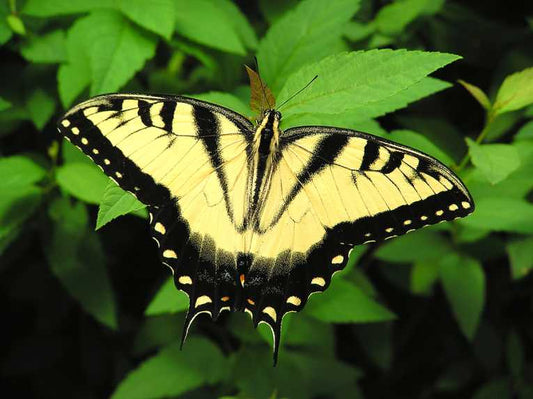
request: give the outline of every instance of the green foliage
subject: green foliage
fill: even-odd
[[[11,0],[0,2],[0,274],[7,336],[2,359],[2,381],[19,396],[146,398],[181,397],[232,398],[531,397],[531,349],[530,336],[533,254],[533,58],[531,54],[531,22],[512,7],[487,3],[483,6],[436,0],[305,0],[301,1],[161,0]],[[215,324],[203,315],[193,324],[183,351],[177,346],[189,298],[177,292],[167,269],[161,266],[145,220],[145,206],[116,185],[73,145],[59,138],[54,125],[64,111],[77,102],[97,94],[115,91],[187,95],[224,106],[255,120],[249,105],[250,92],[242,64],[253,67],[256,54],[261,74],[281,105],[318,75],[311,85],[282,106],[282,129],[300,125],[328,125],[362,130],[419,149],[453,168],[471,192],[477,208],[469,218],[428,228],[382,243],[355,248],[346,269],[335,275],[327,292],[310,297],[304,312],[284,317],[279,365],[272,369],[271,332],[265,324],[254,329],[247,315],[224,313]]]
[[[345,25],[357,10],[359,1],[353,0],[342,0],[330,2],[326,2],[319,0],[306,0],[288,12],[273,24],[259,44],[257,56],[261,69],[262,76],[276,96],[280,92],[286,79],[294,72],[307,63],[316,62],[329,55],[343,50],[344,46],[341,40],[342,33]],[[280,105],[284,98],[280,94],[278,100]],[[296,89],[301,89],[310,79]]]
[[[208,383],[212,384],[218,382],[222,378],[227,366],[227,362],[218,348],[206,339],[193,339],[188,342],[183,351],[180,351],[179,344],[175,343],[161,350],[158,354],[146,361],[138,368],[130,373],[121,383],[111,397],[115,399],[126,398],[135,398],[162,397],[175,396]]]
[[[289,120],[293,115],[316,112],[327,114],[339,114],[345,112],[356,112],[361,108],[366,108],[360,112],[372,116],[378,116],[397,109],[398,105],[395,96],[417,83],[430,73],[459,58],[455,55],[415,51],[395,50],[374,50],[363,52],[341,53],[327,57],[316,63],[305,66],[289,77],[278,97],[278,102],[283,103],[291,94],[296,92],[307,84],[315,75],[320,76],[307,90],[284,107],[285,121]],[[374,108],[380,109],[377,115],[373,115],[372,111],[368,112]],[[387,102],[392,96],[394,101]]]
[[[364,294],[362,290],[355,285],[340,279],[331,283],[331,288],[322,295],[311,298],[305,309],[306,313],[322,321],[328,322],[345,323],[364,322],[362,323],[390,320],[394,318],[394,314],[378,304]],[[347,304],[357,304],[357,306],[347,306]]]
[[[77,299],[85,310],[99,321],[114,330],[118,327],[117,322],[116,307],[113,297],[113,293],[107,270],[105,266],[105,256],[98,238],[95,233],[88,229],[88,216],[86,206],[80,202],[72,206],[67,198],[59,198],[50,204],[49,215],[53,223],[51,236],[45,237],[45,252],[53,274],[57,277],[73,297]]]
[[[446,295],[451,305],[452,310],[463,333],[470,339],[472,339],[479,323],[485,300],[485,276],[481,264],[477,260],[457,254],[452,254],[442,259],[439,265],[439,272]]]
[[[482,173],[491,184],[496,184],[504,180],[514,171],[520,167],[520,159],[517,151],[512,145],[504,144],[490,144],[480,145],[469,139],[466,140],[469,147],[469,152],[472,158],[472,162]]]
[[[66,61],[66,44],[64,31],[60,30],[56,30],[42,36],[32,37],[21,47],[21,53],[23,57],[29,61],[36,63],[60,63]]]
[[[120,216],[146,208],[145,205],[140,202],[131,194],[121,189],[118,185],[109,180],[101,198],[96,202],[100,203],[96,225],[96,229],[99,229],[112,220]]]
[[[235,5],[228,0],[180,0],[176,2],[176,31],[181,35],[191,40],[210,47],[224,51],[241,55],[246,54],[246,48],[254,49],[257,44],[257,39],[253,30],[246,19]],[[202,24],[205,29],[198,29],[198,24]]]

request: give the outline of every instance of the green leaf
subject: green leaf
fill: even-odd
[[[301,2],[292,10],[283,15],[267,32],[265,36],[260,42],[257,54],[262,79],[266,81],[274,94],[279,93],[287,77],[305,64],[318,61],[327,56],[339,51],[343,47],[341,38],[346,24],[359,8],[359,1],[351,0],[328,1],[318,0],[306,0]],[[296,90],[300,89],[309,82],[313,75]]]
[[[11,107],[11,103],[0,97],[0,111],[6,110],[7,109]]]
[[[246,54],[246,52],[241,36],[247,33],[239,33],[237,26],[243,22],[234,21],[231,16],[232,12],[227,5],[222,5],[214,0],[176,0],[175,4],[176,8],[176,31],[181,35],[193,41],[216,49],[240,55]]]
[[[68,58],[67,67],[60,69],[58,77],[59,81],[59,88],[63,102],[67,103],[79,95],[89,82],[91,83],[91,95],[117,91],[133,77],[143,66],[146,61],[154,55],[156,42],[155,37],[149,33],[139,30],[117,12],[110,10],[94,11],[88,16],[78,20],[69,31],[67,39],[67,52]],[[69,84],[73,84],[74,88],[68,88]]]
[[[397,35],[403,32],[408,24],[421,15],[429,13],[435,13],[441,8],[445,0],[398,0],[381,8],[377,14],[374,22],[378,30],[386,35],[393,36]]]
[[[0,45],[2,45],[8,41],[12,36],[12,32],[10,28],[7,23],[7,17],[10,13],[7,2],[0,2]]]
[[[24,58],[34,63],[59,63],[66,60],[66,46],[65,33],[61,30],[56,30],[42,36],[32,36],[21,48],[21,53]]]
[[[159,315],[165,313],[173,313],[185,311],[189,308],[189,300],[186,294],[176,288],[173,278],[169,278],[162,286],[152,300],[145,311],[145,315],[150,316]]]
[[[325,322],[344,323],[363,323],[390,320],[395,318],[394,314],[364,294],[362,290],[353,284],[343,279],[334,279],[331,283],[331,287],[323,293],[315,298],[311,297],[305,309],[305,313]]]
[[[108,0],[94,0],[89,3],[84,0],[29,0],[25,2],[22,12],[24,14],[37,17],[48,17],[88,12],[94,9],[103,8],[109,6],[112,1]]]
[[[0,180],[2,183],[0,188],[0,192],[11,191],[16,188],[28,186],[38,182],[44,178],[46,174],[46,170],[31,159],[24,156],[10,156],[12,157],[0,158]]]
[[[411,103],[450,87],[450,84],[434,78],[426,77],[411,86],[392,95],[381,101],[372,102],[358,105],[354,108],[350,108],[342,113],[327,113],[315,112],[284,115],[282,122],[284,128],[295,126],[308,125],[313,124],[349,128],[356,126],[362,121],[366,121],[370,118],[378,117],[405,107]]]
[[[121,11],[133,21],[144,28],[162,36],[167,39],[171,37],[175,27],[176,12],[173,0],[162,0],[150,1],[148,5],[145,0],[119,0],[115,7]]]
[[[412,293],[422,295],[429,295],[431,292],[433,286],[438,279],[439,275],[439,269],[435,262],[427,261],[421,261],[415,263],[411,269],[411,273],[410,288]]]
[[[519,129],[519,130],[514,137],[514,140],[533,140],[533,121],[529,121]]]
[[[110,180],[109,180],[103,194],[99,207],[96,225],[96,231],[112,220],[122,215],[124,215],[137,210],[145,208],[145,205],[139,201],[130,193],[123,190],[116,184]]]
[[[86,40],[88,27],[83,18],[76,21],[69,30],[67,34],[66,45],[67,61],[60,66],[57,77],[58,83],[58,90],[61,101],[64,107],[68,108],[77,97],[90,85],[92,77],[89,54],[86,50],[87,45]]]
[[[447,165],[453,165],[453,160],[437,146],[431,142],[428,138],[418,133],[408,130],[395,130],[388,136],[386,138],[404,145],[406,145],[421,151],[437,159]]]
[[[0,256],[7,247],[18,235],[24,222],[35,212],[41,201],[42,192],[39,188],[26,185],[24,186],[11,186],[0,189]]]
[[[184,325],[185,313],[179,314],[165,314],[160,316],[144,318],[142,325],[137,331],[134,339],[132,354],[136,357],[150,353],[159,348],[176,342],[176,332],[181,331]]]
[[[375,30],[375,25],[371,23],[367,23],[365,24],[360,22],[354,21],[349,21],[346,25],[343,33],[348,40],[356,42],[357,41],[363,40],[370,36]]]
[[[361,376],[358,370],[340,361],[318,354],[314,350],[310,353],[295,351],[281,351],[280,360],[276,368],[255,366],[268,364],[272,355],[270,349],[265,347],[254,347],[244,346],[236,355],[232,377],[240,393],[239,397],[248,398],[278,398],[305,399],[315,397],[347,398],[358,399],[363,398],[357,394],[356,379]]]
[[[15,33],[19,35],[24,36],[26,35],[26,29],[24,23],[21,18],[17,15],[13,14],[9,14],[6,18],[7,24],[11,30]]]
[[[154,55],[156,42],[154,37],[138,30],[119,14],[111,11],[94,13],[82,20],[88,35],[84,44],[88,52],[91,63],[92,74],[91,95],[117,91],[135,75],[143,66],[146,61]]]
[[[23,13],[31,16],[44,17],[82,13],[88,12],[100,9],[112,9],[120,11],[134,22],[146,29],[158,34],[168,39],[172,34],[174,27],[175,10],[172,0],[159,0],[151,1],[148,6],[145,0],[94,0],[90,2],[83,0],[28,0],[24,6]]]
[[[298,4],[298,0],[259,0],[259,6],[263,15],[270,24],[274,23],[280,18],[289,10],[293,8]]]
[[[379,259],[391,262],[400,263],[409,263],[429,261],[439,259],[444,256],[452,250],[451,246],[447,239],[441,234],[426,229],[424,230],[418,230],[386,242],[375,252],[375,256]]]
[[[485,110],[490,110],[492,106],[490,101],[488,97],[483,91],[483,90],[478,87],[463,80],[458,79],[458,81],[478,102]]]
[[[236,31],[245,47],[251,49],[256,49],[258,42],[257,37],[253,28],[250,24],[245,15],[241,11],[237,5],[230,0],[217,0],[216,4],[219,8],[221,12],[225,14],[229,22]]]
[[[466,141],[468,145],[473,164],[480,170],[491,184],[496,184],[504,180],[514,171],[519,168],[521,162],[516,148],[508,144],[478,144],[467,137]]]
[[[439,267],[439,272],[441,280],[443,284],[446,296],[451,305],[452,311],[456,319],[463,334],[470,340],[472,340],[477,329],[484,306],[485,296],[485,276],[482,267],[478,260],[453,253],[441,260]]]
[[[62,152],[61,152],[64,163],[82,163],[99,170],[89,157],[82,152],[82,150],[75,146],[71,143],[65,139],[62,143]]]
[[[473,214],[459,222],[467,226],[484,229],[489,229],[495,231],[502,231],[522,233],[528,234],[533,233],[533,205],[526,201],[521,199],[501,197],[485,198],[481,198],[476,201],[476,210]]]
[[[58,278],[72,297],[79,301],[82,307],[97,320],[113,329],[117,328],[116,306],[114,301],[112,288],[105,265],[105,256],[97,235],[88,228],[88,215],[85,205],[81,203],[71,204],[68,198],[59,198],[52,203],[49,210],[50,216],[54,223],[54,227],[51,237],[45,237],[45,252],[53,274]]]
[[[507,244],[506,248],[509,256],[511,268],[511,275],[513,279],[518,279],[523,277],[530,273],[530,272],[533,267],[533,236],[519,240],[517,240]]]
[[[222,92],[211,91],[211,92],[189,95],[192,97],[204,101],[209,102],[226,107],[230,109],[243,115],[251,115],[252,113],[249,106],[241,101],[238,97],[228,93]]]
[[[80,163],[70,163],[62,166],[57,169],[56,178],[57,182],[62,189],[73,196],[86,202],[93,204],[99,204],[103,197],[109,179],[99,170],[91,165]]]
[[[175,343],[166,347],[154,356],[146,360],[138,367],[129,373],[120,383],[111,397],[113,399],[137,399],[171,397],[175,397],[181,394],[209,383],[215,383],[221,380],[227,370],[226,361],[219,349],[212,343],[205,339],[190,337],[182,351],[179,347],[179,343]]]
[[[496,115],[523,108],[533,103],[533,66],[511,75],[506,78],[499,89],[493,108],[495,116]]]
[[[320,77],[303,92],[284,106],[284,117],[294,114],[303,113],[312,113],[318,110],[322,113],[338,114],[347,111],[353,111],[364,106],[368,109],[379,108],[368,116],[373,116],[387,112],[388,106],[393,110],[398,108],[398,98],[394,97],[425,78],[428,74],[459,58],[451,54],[416,51],[396,50],[379,50],[363,51],[337,54],[326,58],[318,62],[304,67],[289,77],[277,100],[280,104],[307,84],[315,75]],[[432,80],[432,85],[440,84]],[[387,102],[392,97],[394,101]]]
[[[46,124],[52,116],[55,110],[55,102],[54,97],[51,96],[42,89],[36,89],[31,95],[28,99],[26,106],[30,117],[34,124],[38,129],[42,129]]]
[[[478,168],[470,169],[467,173],[468,188],[475,199],[489,197],[524,198],[533,187],[533,175],[531,171],[533,167],[533,141],[525,140],[521,140],[513,143],[513,147],[517,150],[521,163],[520,167],[509,175],[506,179],[494,185],[488,182],[483,173]]]

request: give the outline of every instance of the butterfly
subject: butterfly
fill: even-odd
[[[58,123],[59,132],[88,156],[116,183],[148,206],[152,236],[157,244],[161,261],[171,269],[176,286],[189,296],[190,303],[185,322],[182,344],[194,319],[205,312],[215,319],[224,311],[244,311],[250,314],[254,324],[267,323],[273,331],[274,362],[277,358],[283,315],[301,310],[312,293],[327,290],[333,274],[345,267],[354,246],[388,239],[428,225],[465,216],[474,211],[474,203],[465,186],[451,170],[435,159],[419,151],[375,136],[353,130],[311,125],[281,130],[282,113],[272,107],[266,107],[255,123],[225,107],[181,96],[126,94],[110,94],[92,98],[70,109]]]

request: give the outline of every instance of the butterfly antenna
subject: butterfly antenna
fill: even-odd
[[[268,105],[269,109],[272,109],[272,106],[268,100],[264,86],[260,74],[257,58],[258,57],[254,56],[254,60],[256,68],[256,71],[259,77],[259,80],[261,85],[262,91],[265,101],[266,104]]]
[[[281,108],[282,107],[295,97],[302,92],[312,84],[318,77],[318,75],[317,74],[314,78],[301,89],[294,94],[281,104],[277,109],[280,110]]]

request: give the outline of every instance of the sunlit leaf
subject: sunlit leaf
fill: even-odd
[[[176,31],[181,35],[198,43],[220,50],[241,55],[245,54],[246,50],[237,25],[228,13],[227,6],[221,6],[216,0],[178,0],[175,2],[176,12]]]
[[[378,101],[360,104],[353,108],[348,109],[340,113],[309,112],[285,115],[282,124],[284,128],[303,125],[324,125],[345,128],[355,128],[360,122],[386,114],[408,106],[411,103],[450,87],[450,84],[434,78],[427,77],[403,90],[400,91],[393,95],[386,97],[385,101]],[[299,95],[305,95],[305,91]]]
[[[124,215],[146,207],[146,206],[139,201],[130,193],[123,190],[115,183],[109,180],[103,194],[99,207],[96,225],[96,231],[112,220],[122,215]]]
[[[514,171],[519,168],[521,162],[516,148],[511,145],[505,144],[478,144],[467,137],[467,142],[472,160],[472,162],[484,175],[490,183],[495,184],[500,182],[505,179]]]
[[[394,96],[407,89],[423,79],[430,73],[460,58],[451,54],[387,49],[355,52],[346,52],[327,57],[316,63],[305,66],[289,77],[277,99],[280,104],[308,83],[314,76],[319,75],[318,79],[302,93],[288,103],[283,109],[286,118],[289,114],[312,113],[318,110],[322,113],[338,114],[346,111],[355,110],[360,107],[382,107]],[[393,110],[399,107],[391,104]]]
[[[123,398],[134,399],[173,397],[201,386],[207,383],[214,383],[219,381],[227,370],[226,361],[219,349],[212,343],[205,339],[191,337],[181,351],[178,342],[166,347],[154,356],[146,360],[139,366],[128,374],[120,383],[111,397],[113,399],[119,399]]]
[[[526,201],[514,198],[498,197],[487,197],[476,200],[476,211],[467,218],[460,221],[460,223],[469,226],[497,231],[502,231],[524,233],[533,233],[533,205]]]
[[[90,91],[92,95],[116,91],[132,78],[135,73],[142,68],[147,59],[151,58],[154,54],[156,41],[154,36],[137,28],[120,14],[110,10],[96,11],[85,17],[78,20],[68,32],[67,43],[67,61],[65,67],[60,70],[58,75],[60,92],[64,103],[70,103],[90,82]]]
[[[498,92],[495,102],[493,106],[495,114],[499,114],[523,108],[533,103],[533,67],[532,67],[513,74],[507,77],[502,84]]]
[[[363,291],[353,284],[342,279],[333,279],[330,288],[322,294],[311,297],[305,309],[305,313],[325,322],[346,323],[361,323],[382,321],[394,319],[395,315],[387,309],[364,294]]]
[[[330,1],[316,0],[306,0],[299,3],[294,9],[287,12],[273,24],[259,44],[257,55],[261,76],[269,85],[276,97],[289,75],[308,63],[317,61],[342,49],[341,39],[345,25],[359,8],[359,1],[349,0]],[[295,90],[288,94],[292,94],[303,87],[312,79],[314,75]]]
[[[21,48],[21,54],[28,60],[35,63],[57,63],[65,61],[66,57],[66,48],[65,35],[62,30],[56,30],[42,36],[30,37],[26,43]]]
[[[178,291],[172,278],[169,278],[161,287],[149,304],[144,313],[148,316],[153,316],[165,313],[174,313],[187,310],[189,306],[189,300],[187,296],[184,292]]]
[[[251,115],[251,111],[248,105],[244,103],[237,97],[231,94],[223,92],[217,92],[213,91],[208,93],[194,94],[190,96],[192,97],[226,107],[234,111],[246,116]]]
[[[478,260],[452,253],[450,255],[442,259],[439,265],[439,274],[444,287],[445,292],[459,326],[464,335],[469,339],[473,338],[477,328],[483,310],[485,299],[485,276],[482,267]]]
[[[13,191],[14,188],[27,186],[42,180],[46,174],[46,170],[41,166],[28,157],[22,156],[10,156],[12,157],[0,158],[0,179],[1,183],[0,188],[0,192],[9,191]]]
[[[407,25],[421,15],[433,13],[437,12],[442,6],[444,4],[444,0],[397,0],[380,8],[375,18],[375,25],[380,31],[386,35],[397,35],[404,31]]]
[[[473,96],[484,109],[489,110],[491,107],[491,103],[488,97],[483,91],[483,90],[476,86],[463,80],[458,80],[459,83]]]
[[[425,229],[418,230],[386,242],[374,253],[377,258],[391,262],[402,263],[420,262],[433,260],[441,258],[451,251],[451,245],[445,237],[433,231]]]
[[[145,0],[94,0],[90,2],[83,0],[28,0],[23,9],[24,14],[41,17],[46,17],[82,13],[93,11],[99,9],[113,9],[119,11],[144,28],[159,34],[166,38],[170,38],[174,28],[174,5],[172,0],[152,0],[148,7]]]
[[[77,198],[92,204],[99,204],[102,198],[108,183],[108,179],[102,172],[92,165],[88,165],[83,163],[70,163],[62,166],[57,169],[56,176],[57,181],[60,187],[68,193]]]

